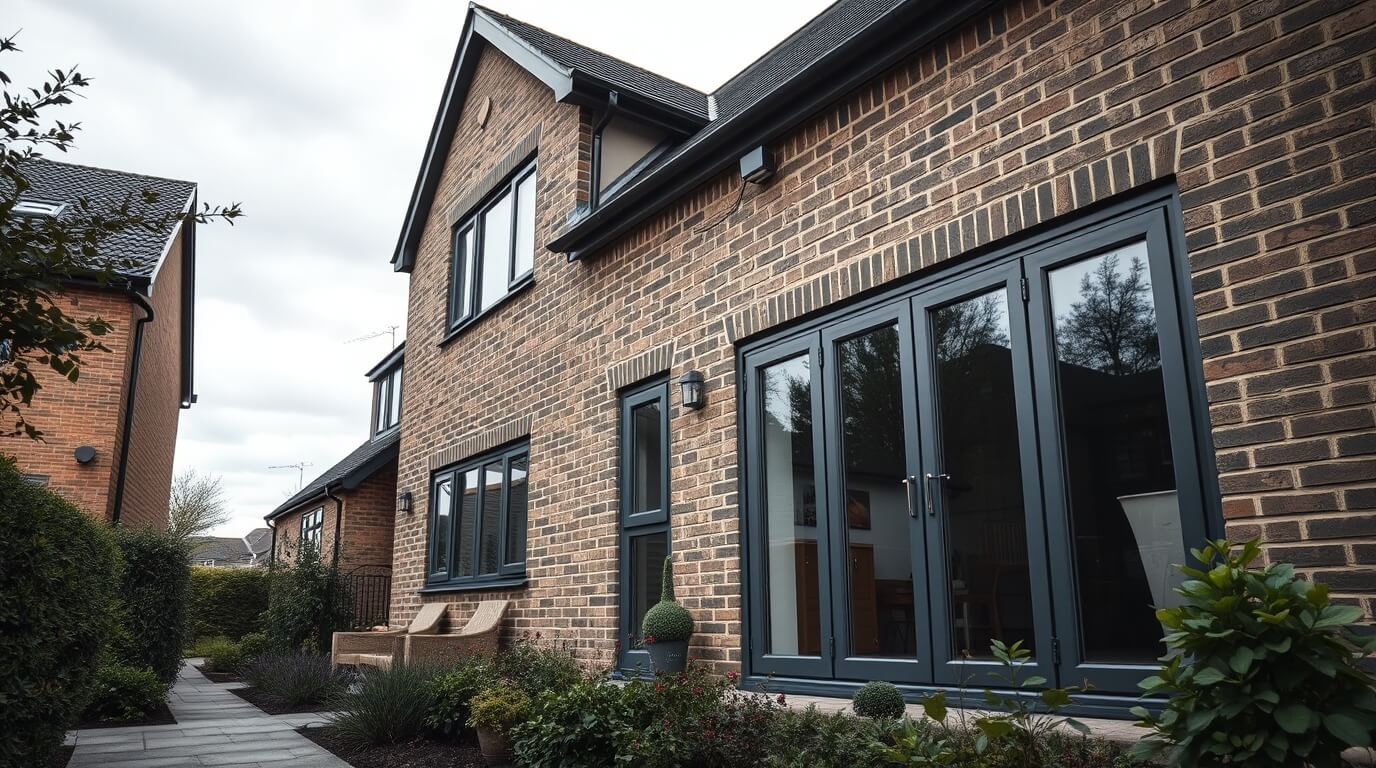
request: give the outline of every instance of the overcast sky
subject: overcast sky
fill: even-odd
[[[216,533],[241,536],[298,487],[296,470],[268,470],[268,466],[309,462],[307,481],[366,440],[370,392],[362,374],[390,349],[389,337],[345,343],[398,324],[397,340],[404,338],[407,279],[388,264],[467,8],[461,1],[238,0],[232,3],[143,0],[4,0],[0,35],[18,30],[22,53],[6,55],[4,67],[20,85],[37,84],[46,69],[75,66],[93,81],[82,100],[54,116],[83,122],[75,153],[57,159],[199,182],[202,202],[241,201],[248,216],[232,227],[219,224],[199,228],[195,377],[199,403],[181,416],[176,464],[223,477],[234,518]],[[489,6],[702,90],[712,90],[827,5],[824,0],[565,1],[491,0]]]

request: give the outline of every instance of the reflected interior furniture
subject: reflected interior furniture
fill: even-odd
[[[465,625],[457,634],[409,634],[404,639],[404,657],[408,663],[421,662],[452,662],[461,657],[474,654],[495,655],[498,649],[502,621],[510,605],[508,600],[481,601]]]
[[[820,654],[821,644],[819,579],[817,555],[817,541],[813,539],[794,540],[795,555],[794,556],[798,643],[798,654],[806,656],[816,656]]]
[[[331,660],[333,669],[341,665],[370,666],[386,669],[391,667],[394,662],[404,658],[406,639],[411,636],[432,635],[437,632],[448,605],[447,603],[427,603],[422,606],[408,628],[378,632],[335,632],[332,637]]]

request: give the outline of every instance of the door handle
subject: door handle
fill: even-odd
[[[934,481],[937,483],[949,479],[949,475],[945,473],[933,474],[935,473],[926,473],[925,476],[927,486],[925,495],[926,499],[926,511],[929,516],[936,516],[936,511],[934,501],[935,494]]]
[[[917,519],[918,514],[913,502],[913,487],[917,480],[916,476],[907,476],[902,481],[905,487],[907,498],[907,502],[910,518]]]

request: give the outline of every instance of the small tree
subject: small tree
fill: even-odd
[[[229,521],[230,516],[220,478],[212,475],[202,475],[192,468],[177,475],[173,482],[169,502],[168,534],[181,541],[208,533],[212,529]]]
[[[329,650],[333,631],[351,629],[352,613],[348,590],[336,567],[322,562],[318,548],[312,541],[298,541],[295,559],[289,564],[275,562],[271,570],[268,607],[264,617],[264,630],[271,645],[276,648],[320,652]]]
[[[66,153],[81,125],[54,120],[46,125],[39,113],[71,103],[71,96],[91,82],[77,71],[55,69],[39,88],[11,89],[11,79],[0,69],[5,100],[0,105],[0,411],[14,420],[0,429],[0,436],[25,435],[38,440],[43,434],[27,417],[27,408],[41,387],[36,372],[48,367],[70,381],[78,381],[84,352],[110,351],[100,340],[114,329],[112,323],[97,316],[72,317],[57,300],[65,283],[84,279],[109,288],[129,287],[125,275],[138,264],[133,258],[110,256],[102,246],[112,235],[138,229],[165,235],[180,220],[206,222],[217,218],[231,222],[242,214],[238,204],[182,213],[158,213],[159,194],[148,189],[109,208],[82,198],[57,217],[33,217],[14,214],[15,205],[31,186],[25,174],[25,164],[48,148]],[[12,37],[0,38],[0,54],[19,51]]]

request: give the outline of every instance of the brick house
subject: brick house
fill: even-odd
[[[392,596],[393,623],[406,621],[424,601],[450,601],[462,617],[481,599],[512,599],[509,631],[538,630],[570,641],[586,659],[634,667],[639,619],[659,593],[659,562],[672,553],[678,598],[697,618],[692,655],[777,690],[844,694],[868,679],[890,679],[912,692],[953,684],[983,662],[991,638],[1026,640],[1037,672],[1058,683],[1092,682],[1086,710],[1121,714],[1160,648],[1151,606],[1172,600],[1173,563],[1205,536],[1262,537],[1268,557],[1288,560],[1370,613],[1376,603],[1376,433],[1373,428],[1376,296],[1376,4],[1309,2],[934,2],[842,0],[708,95],[479,6],[471,5],[392,263],[410,276],[408,375],[396,482],[415,504],[396,516]]]
[[[366,374],[374,386],[368,439],[264,517],[272,531],[267,549],[274,560],[292,562],[302,539],[312,541],[326,563],[337,559],[342,571],[352,574],[385,576],[390,572],[396,499],[396,465],[401,409],[401,381],[404,357],[404,343],[392,350]]]
[[[120,275],[119,286],[66,285],[61,296],[64,311],[75,317],[97,316],[112,323],[113,331],[100,339],[111,351],[86,353],[78,382],[72,383],[50,370],[37,371],[40,388],[25,416],[44,433],[42,442],[23,437],[0,438],[0,453],[15,456],[19,469],[35,482],[46,484],[95,517],[128,525],[165,526],[180,410],[194,404],[193,369],[195,261],[195,222],[184,221],[159,232],[127,231],[108,238],[103,247],[110,256],[130,260],[137,266]],[[20,215],[59,216],[85,198],[97,209],[113,208],[150,190],[159,196],[145,211],[151,217],[192,212],[197,204],[195,183],[38,159],[27,161],[23,170],[31,186],[19,199]]]

